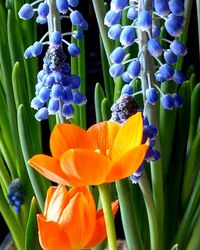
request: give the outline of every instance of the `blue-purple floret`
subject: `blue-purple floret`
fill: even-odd
[[[32,99],[31,106],[38,110],[35,116],[37,120],[41,121],[42,120],[47,119],[49,115],[53,115],[61,111],[62,115],[68,119],[72,117],[74,113],[72,104],[82,105],[86,103],[86,99],[84,95],[77,90],[80,86],[80,78],[76,75],[71,74],[70,66],[66,62],[66,57],[61,46],[59,46],[56,44],[51,44],[44,58],[43,69],[39,72],[37,77],[38,81],[36,88],[36,97]]]
[[[13,207],[14,210],[17,214],[20,213],[21,209],[21,207],[25,201],[25,194],[23,189],[21,180],[18,177],[17,179],[13,180],[9,186],[8,188],[8,192],[7,196],[9,201],[9,205]]]

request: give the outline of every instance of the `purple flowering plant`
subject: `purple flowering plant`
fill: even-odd
[[[107,238],[97,246],[90,249],[106,249],[119,250],[118,239],[122,238],[125,249],[134,250],[173,250],[177,249],[186,250],[200,249],[200,241],[198,235],[200,224],[200,130],[200,88],[198,67],[200,63],[196,55],[200,50],[200,42],[196,40],[200,37],[200,1],[180,0],[94,0],[90,1],[76,0],[38,0],[34,1],[8,0],[0,2],[0,100],[0,213],[9,228],[16,249],[41,249],[41,243],[38,239],[38,231],[36,215],[44,211],[46,191],[53,184],[30,167],[28,161],[33,155],[49,150],[46,145],[46,141],[56,124],[73,124],[85,129],[89,127],[90,123],[109,121],[123,126],[129,118],[141,111],[143,125],[142,144],[148,144],[148,149],[140,166],[127,178],[106,184],[105,200],[101,199],[97,187],[90,186],[96,205],[103,207]],[[119,200],[119,211],[114,225],[110,200]],[[89,52],[99,56],[97,65],[93,60],[91,65],[87,62]],[[92,79],[88,72],[93,70],[97,73]],[[93,42],[92,48],[87,47],[92,36]],[[119,228],[123,231],[122,235],[115,235]],[[94,35],[91,29],[93,25],[97,31]],[[61,244],[57,250],[66,248]],[[197,17],[194,21],[193,16]]]

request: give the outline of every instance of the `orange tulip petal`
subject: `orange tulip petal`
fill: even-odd
[[[68,197],[66,187],[63,185],[59,185],[55,191],[49,203],[48,208],[45,215],[45,212],[44,214],[47,220],[51,221],[58,222],[62,214],[63,210],[67,204],[68,202]]]
[[[37,219],[39,231],[39,240],[41,245],[43,249],[48,250],[54,250],[58,248],[59,245],[59,250],[64,250],[69,249],[67,250],[72,250],[68,237],[62,229],[59,224],[57,224],[54,222],[50,221],[46,221],[45,217],[41,214],[37,216]]]
[[[90,127],[87,131],[92,137],[96,142],[99,149],[100,149],[101,153],[106,154],[106,150],[111,148],[113,144],[118,132],[120,129],[121,125],[117,123],[108,121],[110,122],[101,122],[94,125]]]
[[[48,179],[54,182],[64,184],[64,185],[73,185],[73,183],[74,182],[70,181],[71,184],[69,184],[68,179],[68,178],[61,169],[59,161],[52,157],[43,154],[40,154],[33,156],[28,162],[31,166],[37,170],[37,171]]]
[[[96,149],[97,147],[95,143],[87,132],[81,128],[75,125],[64,123],[66,124],[60,124],[56,125],[51,134],[50,141],[50,147],[53,158],[54,156],[56,159],[60,159],[61,155],[66,151],[73,148],[79,148]]]
[[[76,185],[72,185],[74,186],[78,186],[97,185],[102,184],[105,180],[105,176],[107,176],[107,174],[111,165],[111,162],[108,157],[105,156],[97,152],[91,150],[83,149],[76,149],[72,150],[69,150],[62,155],[60,162],[62,170],[68,178],[69,182],[74,180],[74,177],[77,181]]]
[[[97,212],[96,217],[96,225],[94,233],[92,237],[86,247],[87,248],[92,248],[96,246],[102,242],[106,237],[107,233],[106,232],[105,220],[104,218],[103,209],[101,209]],[[112,203],[112,211],[114,216],[115,216],[119,207],[119,203],[117,199],[116,201]]]
[[[64,209],[61,217],[59,223],[64,229],[68,235],[69,238],[73,249],[81,249],[85,247],[89,241],[94,231],[95,227],[96,219],[95,220],[96,214],[96,210],[94,202],[89,204],[88,203],[83,193],[79,192],[78,191],[73,198],[71,198],[68,204],[65,209]]]
[[[44,216],[46,216],[46,213],[48,209],[50,201],[51,201],[51,199],[57,188],[56,186],[51,186],[50,188],[49,186],[47,193],[45,203],[44,212]]]
[[[130,117],[121,128],[119,131],[115,141],[111,150],[111,157],[113,161],[116,161],[133,148],[141,144],[143,133],[143,123],[142,116],[140,112],[138,112],[138,113]]]
[[[106,182],[112,182],[129,176],[133,173],[139,168],[143,161],[145,157],[147,149],[148,149],[148,145],[143,144],[137,147],[128,152],[113,165],[111,169],[106,178]]]

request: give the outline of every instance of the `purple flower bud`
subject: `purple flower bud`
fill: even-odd
[[[46,102],[49,98],[50,94],[50,89],[45,87],[42,87],[39,92],[38,96],[40,101],[42,102]]]
[[[73,117],[74,115],[74,109],[72,105],[64,104],[62,108],[62,115],[67,119],[69,119]]]
[[[153,151],[152,147],[149,147],[147,151],[145,156],[145,160],[148,162],[152,161],[154,158],[154,149]]]
[[[161,82],[165,82],[165,80],[158,71],[157,73],[156,71],[155,75],[156,81]]]
[[[162,64],[164,65],[160,66],[159,71],[160,75],[166,80],[171,80],[174,74],[174,70],[171,66],[167,64]]]
[[[122,26],[120,24],[116,24],[114,25],[113,25],[109,28],[108,33],[108,37],[113,40],[118,40],[120,37],[122,30]]]
[[[40,16],[39,15],[36,19],[36,23],[41,24],[42,25],[47,23],[47,18],[44,18]]]
[[[62,36],[60,32],[57,31],[53,32],[50,36],[50,42],[54,45],[60,45],[62,42]]]
[[[62,79],[65,81],[62,81],[63,85],[71,88],[72,89],[78,89],[80,87],[81,81],[80,77],[74,74],[75,75],[68,76],[64,78],[66,79]]]
[[[181,71],[175,70],[175,72],[172,79],[173,79],[174,82],[178,84],[182,84],[185,79],[185,77],[183,73]]]
[[[61,82],[63,78],[64,77],[62,72],[58,71],[55,71],[53,74],[53,75],[55,82]]]
[[[169,65],[176,63],[177,61],[177,55],[174,54],[171,49],[169,49],[165,51],[164,54],[164,58],[167,64],[171,64]]]
[[[68,0],[68,4],[72,7],[77,7],[79,4],[79,0]]]
[[[124,70],[124,65],[122,64],[114,64],[110,67],[109,72],[112,77],[117,77],[121,76]]]
[[[137,60],[135,60],[131,62],[128,66],[127,71],[130,77],[133,79],[137,77],[138,77],[139,73],[140,75],[141,66],[140,62]]]
[[[165,22],[165,24],[164,24],[167,31],[171,36],[175,37],[179,36],[182,32],[182,30],[184,23],[184,17],[180,16],[176,16],[172,14],[171,14]]]
[[[83,32],[76,30],[72,32],[72,37],[78,40],[80,40],[84,38],[84,36]]]
[[[154,4],[155,10],[159,15],[163,16],[167,16],[169,13],[170,12],[168,4],[168,0],[154,0]]]
[[[184,13],[184,4],[182,0],[171,0],[169,2],[168,1],[169,7],[172,13],[177,16],[182,16]]]
[[[181,97],[179,94],[175,93],[173,94],[172,95],[172,96],[174,100],[174,106],[175,108],[179,108],[182,107],[183,101],[182,95]]]
[[[55,80],[53,76],[52,75],[48,75],[46,79],[45,85],[46,87],[50,87],[51,88],[55,82]]]
[[[27,59],[33,57],[32,52],[32,48],[33,46],[32,45],[30,46],[26,49],[24,53],[24,57]]]
[[[121,44],[125,46],[129,46],[133,44],[135,40],[136,36],[135,29],[131,26],[125,26],[122,31],[120,36],[120,40]]]
[[[144,125],[143,132],[145,139],[144,143],[145,141],[146,143],[147,138],[152,139],[153,139],[157,136],[158,132],[158,128],[154,125],[153,124],[149,125]]]
[[[34,57],[39,56],[42,52],[43,48],[43,44],[37,41],[33,44],[32,49],[32,54]]]
[[[127,71],[122,74],[122,78],[124,82],[129,83],[132,81],[132,77],[131,79]]]
[[[52,98],[49,100],[48,109],[49,116],[50,115],[55,115],[56,113],[59,109],[59,100],[56,100]]]
[[[149,52],[152,56],[157,57],[161,55],[163,51],[162,47],[158,40],[154,39],[149,39],[147,42],[147,48]]]
[[[117,13],[122,11],[126,6],[128,2],[128,0],[112,0],[110,6],[111,6],[111,10]]]
[[[29,4],[27,3],[23,5],[19,11],[18,14],[21,19],[27,20],[32,18],[34,14],[33,7]]]
[[[35,91],[36,89],[35,94],[38,95],[41,88],[44,87],[43,83],[42,82],[38,82],[35,86]]]
[[[88,28],[88,24],[87,22],[79,11],[76,10],[70,13],[70,19],[73,25],[77,26],[79,29],[83,30],[87,30]]]
[[[154,154],[153,158],[155,158],[153,160],[157,161],[160,157],[161,156],[159,151],[155,149],[154,150]]]
[[[73,100],[74,104],[81,105],[79,106],[86,104],[87,100],[85,96],[80,92],[75,92],[71,93],[73,94]]]
[[[51,93],[51,97],[56,100],[58,100],[62,97],[63,91],[63,87],[59,84],[54,84],[52,87]]]
[[[125,94],[132,95],[133,93],[133,86],[128,84],[125,84],[122,89],[121,91],[121,95]]]
[[[173,97],[169,94],[166,94],[162,96],[161,99],[161,103],[164,109],[171,110],[173,109],[174,105],[174,101]]]
[[[40,70],[37,75],[37,79],[41,81],[44,75],[46,74],[44,70]]]
[[[72,57],[78,57],[79,56],[81,52],[80,49],[76,44],[73,43],[68,46],[68,51]]]
[[[160,28],[161,27],[153,23],[152,26],[152,37],[155,38],[160,36],[160,32],[161,32]]]
[[[155,105],[158,100],[158,94],[155,88],[150,88],[146,90],[146,96],[147,100],[150,104]]]
[[[69,89],[67,89],[63,91],[62,95],[62,99],[65,104],[72,104],[73,102],[73,98],[72,91]]]
[[[49,12],[49,7],[47,3],[40,3],[38,7],[38,15],[42,17],[42,18],[46,18],[48,16]]]
[[[112,63],[120,63],[122,62],[124,58],[126,53],[125,52],[123,48],[119,47],[117,47],[117,49],[116,47],[110,55],[110,59]]]
[[[104,24],[109,27],[118,23],[122,15],[121,12],[115,13],[115,12],[111,10],[107,12],[104,19]]]
[[[175,40],[170,44],[170,48],[174,54],[178,56],[182,56],[186,55],[187,51],[187,49],[185,45],[181,42],[177,40]]]
[[[37,113],[35,114],[35,118],[39,121],[43,120],[48,119],[48,109],[46,107],[42,107],[44,108],[39,109]]]
[[[131,20],[135,20],[138,16],[138,12],[135,7],[134,5],[132,8],[131,6],[128,10],[127,14],[127,18]]]
[[[37,97],[39,96],[37,96],[33,98],[31,102],[31,106],[32,108],[37,110],[43,107],[44,106],[44,102],[41,102],[39,98]]]
[[[62,14],[66,14],[68,10],[68,1],[66,0],[56,0],[56,6],[58,11]]]
[[[142,30],[140,31],[149,31],[152,27],[152,17],[150,12],[145,10],[142,10],[142,11],[138,13],[138,19],[137,23],[138,27]]]

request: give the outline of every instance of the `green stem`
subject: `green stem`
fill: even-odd
[[[9,206],[8,203],[3,194],[1,187],[0,188],[0,198],[1,202],[0,211],[10,231],[12,235],[18,250],[24,250],[24,240],[25,236],[20,224],[19,223],[16,219]]]
[[[147,211],[148,219],[149,223],[150,239],[151,249],[154,250],[161,250],[159,240],[160,235],[158,233],[158,227],[156,210],[153,199],[153,197],[149,183],[146,175],[145,172],[144,172],[140,180],[139,184],[145,203]]]
[[[110,39],[109,40],[107,35],[108,29],[104,24],[105,11],[104,4],[104,0],[92,0],[94,9],[98,24],[102,40],[105,50],[108,60],[109,64],[111,64],[111,62],[109,56],[110,55],[112,51],[113,45],[112,41]]]
[[[134,207],[134,203],[132,199],[131,198],[132,196],[130,195],[131,191],[129,185],[128,179],[124,179],[116,182],[116,187],[120,205],[120,209],[122,220],[125,235],[127,246],[129,250],[140,250],[144,249],[141,238],[139,233],[135,211]],[[131,197],[128,200],[127,197]]]
[[[161,160],[151,162],[151,170],[152,184],[153,196],[156,209],[158,224],[160,232],[159,231],[160,237],[160,241],[161,247],[163,244],[163,227],[164,209],[163,186],[163,182]],[[141,77],[142,88],[143,92],[143,99],[144,105],[146,102],[146,91],[149,87],[149,85],[153,86],[155,81],[154,76],[154,62],[152,57],[146,49],[141,55],[140,60],[144,73]],[[146,114],[150,123],[155,125],[155,126],[159,127],[158,113],[158,109],[157,105],[153,106],[154,105],[148,105],[146,109]],[[148,40],[148,33],[138,30],[138,37],[140,41],[139,47],[140,51],[145,48]],[[139,0],[139,11],[143,10],[144,7],[147,11],[152,11],[152,0]],[[155,146],[158,151],[160,151],[160,140],[158,135],[156,139],[156,144]]]
[[[115,233],[114,217],[112,211],[111,204],[111,200],[109,191],[108,184],[102,184],[98,186],[98,188],[100,195],[101,200],[104,214],[105,221],[107,234],[108,244],[109,250],[117,250],[116,231]]]

